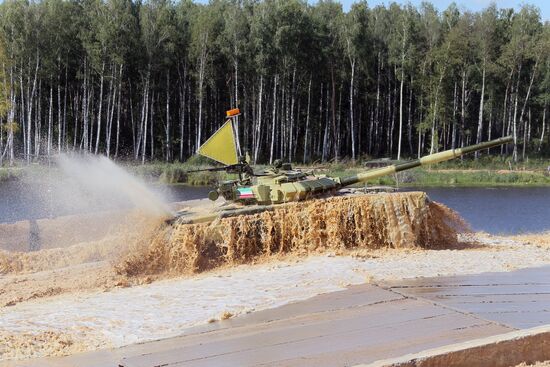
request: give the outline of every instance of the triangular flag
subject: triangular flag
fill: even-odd
[[[212,159],[226,165],[238,164],[238,159],[233,127],[230,119],[228,120],[199,148],[198,153],[204,156]]]

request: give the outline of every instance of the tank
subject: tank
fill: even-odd
[[[239,179],[220,182],[215,189],[209,193],[208,198],[212,201],[220,201],[219,197],[223,198],[222,205],[203,208],[202,212],[195,210],[188,209],[178,213],[177,218],[181,223],[197,223],[210,221],[220,218],[238,215],[251,214],[271,209],[278,205],[286,203],[312,199],[323,196],[341,195],[344,188],[414,168],[438,163],[456,158],[466,154],[499,146],[503,144],[509,143],[513,140],[511,136],[501,138],[466,147],[448,150],[425,156],[419,159],[407,162],[369,170],[354,175],[343,177],[332,177],[325,175],[317,175],[312,172],[292,168],[291,164],[276,160],[272,166],[268,169],[257,172],[249,165],[247,157],[239,157],[233,117],[239,114],[237,110],[228,111],[228,119],[217,132],[199,148],[198,153],[224,164],[224,167],[218,167],[188,172],[207,171],[225,171],[237,174]],[[203,204],[196,207],[205,207]]]

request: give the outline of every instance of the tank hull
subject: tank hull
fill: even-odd
[[[301,200],[295,200],[280,204],[261,205],[261,204],[244,205],[236,203],[226,204],[222,198],[213,203],[213,202],[207,199],[200,199],[176,203],[177,212],[174,219],[169,220],[169,222],[176,222],[180,224],[189,224],[210,223],[219,219],[257,214],[262,212],[271,211],[282,206],[293,203]],[[348,188],[337,191],[321,192],[312,193],[310,200],[319,200],[334,197],[349,197],[369,195],[374,195],[382,193],[390,193],[395,191],[395,188],[383,186],[378,186],[370,188],[362,188],[358,189]]]

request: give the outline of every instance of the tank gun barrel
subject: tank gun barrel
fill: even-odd
[[[438,163],[456,158],[466,154],[502,145],[513,141],[513,137],[509,136],[461,148],[452,149],[437,153],[428,155],[412,161],[371,170],[351,176],[340,178],[340,186],[347,186],[362,182],[364,182],[381,177],[394,174],[402,171],[422,166]]]

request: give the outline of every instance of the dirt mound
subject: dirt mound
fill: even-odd
[[[286,204],[258,214],[221,219],[210,224],[174,225],[164,227],[148,246],[137,248],[116,267],[117,273],[128,276],[141,276],[165,273],[178,274],[193,274],[221,266],[254,262],[269,256],[291,253],[301,255],[326,251],[351,250],[362,248],[376,249],[381,248],[448,248],[457,245],[457,228],[464,228],[465,224],[458,215],[443,205],[430,201],[424,192],[383,194],[333,198]]]

